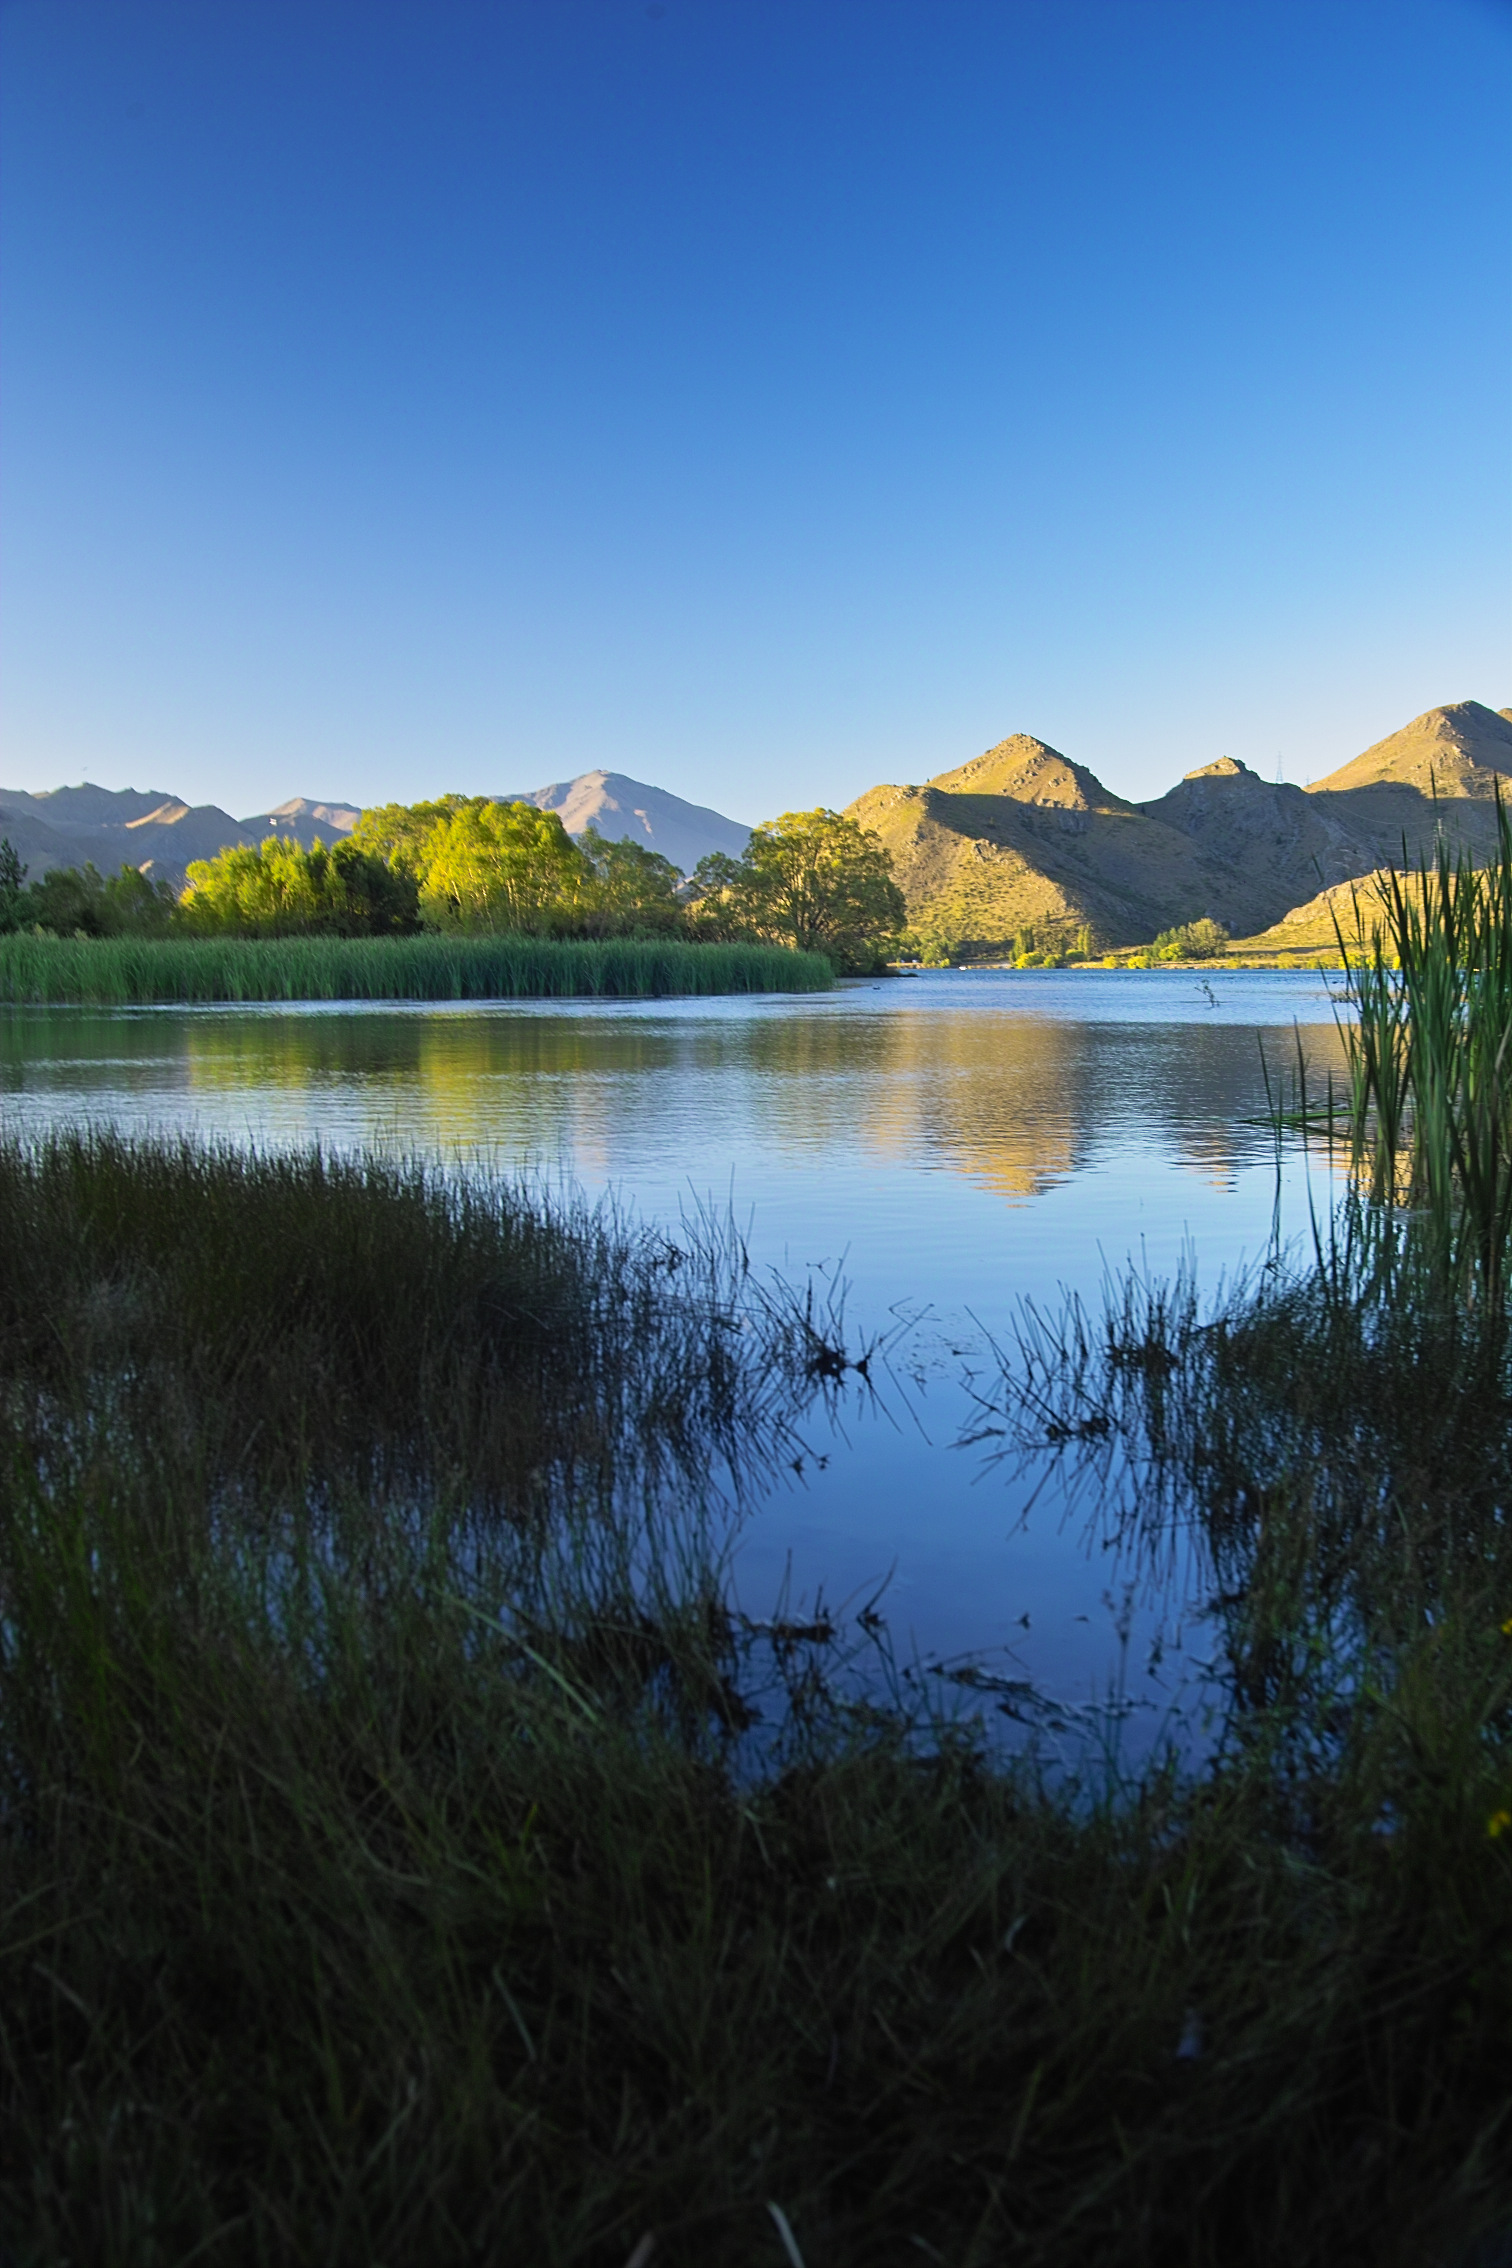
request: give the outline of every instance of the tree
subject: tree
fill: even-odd
[[[54,867],[21,895],[18,885],[7,894],[4,877],[4,850],[10,846],[0,844],[0,929],[29,927],[64,936],[106,936],[166,934],[174,911],[174,892],[166,882],[153,880],[126,863],[115,876],[105,879],[89,861],[82,868]],[[5,909],[8,896],[12,907],[8,921]]]
[[[23,917],[27,925],[62,936],[83,935],[97,937],[106,934],[104,879],[90,861],[81,868],[54,867],[28,888]]]
[[[1212,917],[1204,917],[1160,933],[1154,941],[1151,951],[1157,959],[1177,961],[1210,959],[1222,956],[1228,941],[1228,930]]]
[[[936,921],[927,918],[905,931],[899,942],[900,956],[916,961],[930,969],[944,969],[953,965],[958,951],[958,941],[951,932]]]
[[[425,838],[421,903],[426,916],[440,927],[558,933],[575,925],[591,872],[557,815],[525,802],[507,804],[463,802]]]
[[[587,872],[580,898],[583,926],[594,934],[677,934],[686,926],[684,908],[678,893],[683,880],[682,872],[663,856],[632,840],[606,840],[590,827],[578,845]]]
[[[396,802],[364,810],[347,840],[353,845],[423,883],[428,862],[427,846],[432,838],[461,808],[484,808],[488,799],[451,794],[440,799],[408,806]]]
[[[892,877],[892,859],[879,837],[840,814],[824,809],[784,815],[753,830],[744,858],[736,862],[718,853],[700,862],[693,881],[700,894],[700,926],[726,929],[826,954],[841,971],[877,968],[894,948],[906,917],[903,897]],[[704,901],[714,900],[704,917]]]
[[[24,920],[24,902],[23,887],[27,871],[9,838],[0,838],[0,935],[22,927]]]
[[[175,910],[176,900],[173,888],[165,879],[153,879],[137,868],[123,862],[117,874],[103,883],[102,925],[106,935],[167,935]]]
[[[212,860],[190,863],[179,914],[184,927],[206,933],[267,935],[328,934],[357,936],[409,934],[419,928],[419,892],[414,878],[348,840],[307,850],[288,840],[271,837],[258,846],[232,846]]]

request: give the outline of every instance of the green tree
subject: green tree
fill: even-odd
[[[542,934],[572,929],[580,918],[592,873],[556,814],[523,802],[504,805],[469,801],[460,805],[425,838],[421,904],[427,918],[442,928],[516,930]]]
[[[579,899],[582,924],[591,934],[679,934],[686,926],[684,907],[679,892],[684,876],[667,858],[632,840],[605,840],[591,827],[578,844],[586,872]]]
[[[104,935],[165,935],[172,924],[176,905],[175,891],[166,880],[152,878],[133,866],[123,863],[117,874],[104,882],[102,912]]]
[[[899,941],[900,956],[919,961],[925,968],[940,969],[951,967],[959,946],[951,933],[937,923],[927,919],[906,930]]]
[[[702,898],[715,900],[707,919],[741,933],[826,954],[840,970],[856,971],[879,967],[895,947],[906,917],[903,897],[892,877],[892,859],[879,837],[839,813],[824,808],[784,815],[753,830],[745,856],[737,862],[717,854],[700,862],[693,881]]]
[[[0,838],[0,934],[8,933],[22,926],[24,921],[24,884],[27,871],[9,838]]]
[[[744,863],[724,853],[710,853],[698,862],[690,882],[689,924],[694,935],[703,940],[719,942],[737,941],[755,935],[743,886],[749,875]]]
[[[1229,933],[1223,925],[1211,917],[1203,917],[1193,922],[1180,925],[1157,935],[1150,950],[1157,959],[1172,961],[1212,959],[1222,955],[1227,945]]]
[[[364,810],[347,840],[362,850],[423,883],[428,862],[428,844],[461,808],[484,809],[489,799],[450,794],[440,799],[409,805],[392,803]]]
[[[204,933],[266,935],[328,934],[351,935],[409,934],[419,928],[419,895],[415,879],[347,839],[329,847],[319,844],[307,851],[287,840],[271,837],[258,846],[232,846],[212,860],[190,863],[178,914],[183,927]]]
[[[61,935],[106,936],[160,934],[166,933],[174,912],[174,892],[166,882],[154,881],[127,863],[110,879],[102,877],[91,861],[81,868],[53,867],[22,895],[18,886],[9,893],[0,874],[0,927],[31,927]],[[4,909],[7,899],[11,909],[8,920]]]
[[[27,925],[63,936],[83,935],[96,937],[106,935],[105,882],[91,861],[81,868],[54,867],[28,888],[23,917]]]

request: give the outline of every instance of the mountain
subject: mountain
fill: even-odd
[[[1033,736],[1020,734],[922,785],[876,787],[848,806],[848,815],[878,834],[889,849],[912,923],[934,925],[967,951],[1004,949],[1020,927],[1066,936],[1087,923],[1107,944],[1145,941],[1160,928],[1240,904],[1255,928],[1266,902],[1243,874],[1177,826],[1108,791],[1092,773]]]
[[[161,791],[108,790],[88,783],[35,794],[0,788],[0,836],[8,837],[34,880],[55,866],[93,862],[102,873],[113,873],[124,863],[179,886],[190,861],[214,857],[221,849],[280,835],[309,848],[317,841],[333,841],[350,831],[360,813],[354,805],[295,798],[268,813],[238,820],[216,806],[193,807]]]
[[[1032,736],[1019,734],[921,786],[873,788],[849,806],[849,814],[877,832],[890,850],[913,924],[934,927],[967,952],[1002,951],[1023,926],[1065,940],[1086,923],[1109,946],[1145,942],[1159,930],[1209,913],[1240,937],[1262,932],[1325,889],[1430,847],[1439,831],[1480,855],[1494,839],[1496,785],[1512,775],[1512,714],[1467,701],[1433,709],[1307,789],[1267,781],[1229,757],[1197,768],[1163,796],[1136,806],[1113,794],[1090,772]]]
[[[738,858],[745,849],[751,829],[707,807],[693,805],[670,792],[601,768],[537,790],[498,797],[500,802],[521,801],[558,813],[568,834],[579,837],[591,827],[607,840],[633,840],[662,855],[688,875],[702,857],[717,851]]]
[[[253,832],[258,842],[273,836],[296,841],[304,848],[312,848],[316,842],[332,842],[351,832],[361,816],[361,807],[338,801],[314,801],[301,797],[290,799],[266,813],[252,816],[240,822],[242,827]]]
[[[192,807],[163,791],[109,790],[87,783],[40,793],[0,789],[0,836],[8,836],[34,879],[55,866],[93,861],[102,872],[114,872],[123,862],[180,885],[187,865],[231,845],[254,844],[274,835],[309,848],[318,841],[331,842],[352,831],[362,807],[346,801],[292,798],[269,811],[238,820],[215,806]],[[660,853],[686,874],[710,851],[742,854],[750,828],[652,785],[603,769],[500,801],[522,800],[559,813],[568,832],[579,836],[592,826],[608,839],[632,839]]]
[[[1196,768],[1160,798],[1135,804],[1109,791],[1092,772],[1039,739],[1021,733],[920,785],[877,785],[847,808],[890,849],[912,924],[934,928],[967,953],[1003,952],[1023,927],[1066,942],[1085,925],[1107,946],[1143,944],[1160,930],[1210,914],[1238,937],[1256,939],[1287,918],[1288,942],[1332,941],[1324,893],[1429,850],[1440,833],[1480,857],[1494,842],[1497,792],[1512,792],[1512,711],[1463,701],[1431,709],[1307,788],[1268,782],[1228,756]],[[308,846],[347,834],[361,815],[356,804],[298,797],[244,820],[155,791],[109,791],[89,783],[36,794],[0,789],[0,836],[8,836],[33,876],[90,858],[105,873],[125,862],[179,884],[188,862],[274,835]],[[559,813],[568,832],[640,841],[688,874],[708,852],[742,853],[750,830],[720,813],[619,773],[601,769],[500,801],[519,800]]]

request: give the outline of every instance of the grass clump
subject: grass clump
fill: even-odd
[[[1270,1264],[1204,1306],[1190,1272],[1168,1282],[1119,1278],[1100,1316],[1071,1299],[1056,1313],[1026,1311],[982,1432],[1043,1483],[1048,1467],[1088,1518],[1090,1537],[1154,1594],[1197,1601],[1211,1644],[1217,1746],[1205,1779],[1187,1781],[1187,1802],[1218,1807],[1178,1833],[1191,1857],[1221,1818],[1249,1814],[1236,1862],[1253,1876],[1256,1955],[1282,1910],[1297,1929],[1293,1952],[1271,1975],[1277,2015],[1303,1973],[1330,1994],[1343,1975],[1361,2073],[1395,2063],[1406,2019],[1421,2066],[1448,2074],[1463,2042],[1512,2023],[1512,1520],[1512,1381],[1501,1318],[1447,1294],[1433,1235],[1402,1229],[1384,1260],[1381,1229],[1355,1194],[1308,1259]],[[1334,2126],[1320,2066],[1299,2064],[1298,2120],[1335,2138],[1317,2162],[1318,2223],[1273,2235],[1271,2258],[1501,2259],[1455,2249],[1452,2198],[1474,2196],[1504,2245],[1512,2227],[1512,2095],[1487,2061],[1461,2067],[1434,2113],[1397,2104],[1395,2141]],[[1445,2206],[1412,2236],[1371,2225],[1371,2206],[1357,2198],[1352,2231],[1340,2209],[1356,2163],[1393,2154],[1409,2195],[1435,2155],[1420,2115],[1460,2128],[1463,2156],[1437,2166]],[[1260,1980],[1235,1942],[1227,1993],[1242,1995]],[[1276,2071],[1252,2106],[1275,2109]]]
[[[1492,1621],[1414,1630],[1388,1705],[1361,1708],[1315,1745],[1255,1733],[1203,1770],[1054,1784],[962,1723],[929,1722],[827,1664],[822,1636],[746,1627],[725,1603],[714,1512],[754,1491],[840,1357],[832,1324],[754,1289],[730,1238],[666,1239],[419,1169],[123,1142],[103,1135],[0,1148],[0,1413],[0,2236],[17,2262],[624,2263],[654,2235],[656,2262],[780,2262],[785,2224],[807,2263],[1446,2261],[1497,2207],[1506,2148],[1512,1835],[1493,1836],[1512,1647]],[[1167,1325],[1121,1344],[1117,1376],[1164,1384],[1171,1440],[1183,1340]]]
[[[1475,1278],[1493,1308],[1504,1300],[1507,1250],[1512,1233],[1512,825],[1499,798],[1497,856],[1480,869],[1440,840],[1434,862],[1411,875],[1388,869],[1381,880],[1383,911],[1366,952],[1352,951],[1335,923],[1358,1023],[1345,1033],[1350,1053],[1349,1123],[1354,1163],[1376,1208],[1411,1210],[1433,1224],[1442,1263],[1466,1285]]]
[[[368,938],[312,935],[270,938],[62,938],[28,932],[0,937],[0,1001],[146,1005],[161,1002],[401,999],[423,1000],[716,995],[769,991],[812,992],[830,988],[834,976],[825,958],[775,945],[688,942],[680,939],[558,939],[510,933]]]

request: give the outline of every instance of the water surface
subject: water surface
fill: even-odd
[[[852,1405],[837,1438],[816,1425],[802,1472],[789,1473],[741,1534],[735,1580],[749,1610],[863,1602],[876,1588],[903,1656],[987,1655],[1071,1705],[1095,1701],[1118,1679],[1155,1710],[1201,1654],[1204,1630],[1175,1604],[1129,1596],[1128,1575],[1047,1492],[1026,1515],[1025,1492],[956,1444],[1020,1298],[1053,1301],[1063,1285],[1095,1294],[1105,1270],[1128,1261],[1167,1272],[1190,1245],[1206,1283],[1265,1249],[1279,1192],[1265,1076],[1290,1075],[1300,1046],[1319,1087],[1343,1062],[1327,980],[1270,972],[950,972],[846,985],[829,996],[617,1002],[0,1011],[0,1112],[13,1130],[85,1120],[254,1140],[388,1148],[548,1170],[670,1223],[691,1203],[734,1204],[762,1268],[845,1270],[854,1337],[910,1319],[875,1407]],[[1282,1223],[1296,1234],[1329,1195],[1325,1168],[1292,1154],[1281,1167]],[[1164,1660],[1148,1672],[1155,1631],[1163,1628]]]

